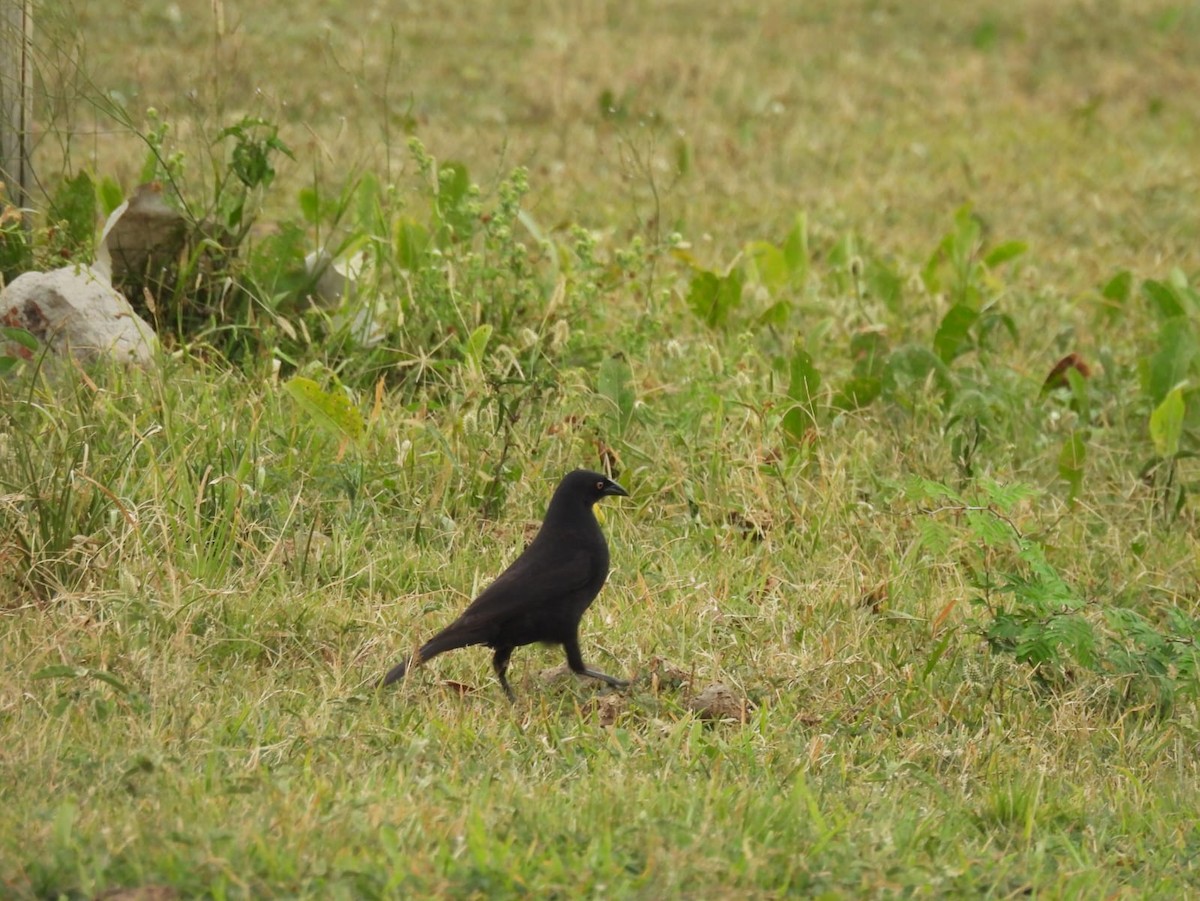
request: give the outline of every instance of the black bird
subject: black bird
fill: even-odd
[[[563,645],[570,670],[622,689],[628,683],[585,666],[577,636],[580,620],[603,586],[609,570],[609,549],[593,510],[595,503],[605,496],[629,496],[623,487],[600,473],[579,469],[564,476],[552,497],[540,530],[524,552],[471,603],[461,616],[422,646],[411,659],[394,666],[382,680],[383,687],[403,678],[407,670],[451,649],[482,644],[494,649],[492,665],[509,700],[516,699],[505,675],[514,648],[537,642]]]

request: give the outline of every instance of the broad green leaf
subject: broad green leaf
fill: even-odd
[[[972,344],[970,336],[971,329],[979,318],[979,314],[969,307],[958,303],[946,313],[934,337],[934,348],[940,359],[947,364],[970,348]]]
[[[361,413],[342,391],[326,392],[316,382],[296,375],[283,384],[284,389],[313,420],[319,427],[337,436],[348,438],[356,443],[361,441],[365,430],[365,424]]]
[[[1149,425],[1150,435],[1159,456],[1163,458],[1171,458],[1178,454],[1182,435],[1185,412],[1185,404],[1182,385],[1171,391],[1151,415]]]
[[[1143,294],[1150,303],[1152,310],[1162,319],[1166,320],[1186,316],[1187,310],[1183,301],[1175,287],[1165,283],[1153,280],[1147,280],[1142,283],[1141,289]]]
[[[851,337],[850,350],[853,361],[853,375],[834,396],[833,405],[841,409],[850,410],[865,407],[874,401],[883,392],[888,350],[887,339],[881,331],[863,330]]]
[[[860,409],[869,405],[881,395],[883,386],[882,378],[875,376],[856,376],[849,379],[835,395],[833,401],[834,406],[844,410]]]
[[[790,376],[788,395],[795,403],[786,413],[783,420],[783,427],[793,439],[803,440],[811,428],[816,425],[815,414],[815,397],[821,381],[820,375],[813,364],[811,357],[806,351],[796,348],[789,363]]]
[[[696,315],[710,327],[714,327],[721,319],[720,312],[717,308],[720,280],[717,274],[708,270],[699,270],[693,274],[689,287],[687,302],[689,306]]]
[[[321,213],[320,195],[317,189],[309,187],[304,187],[298,193],[298,204],[302,215],[307,222],[314,225],[320,223]]]
[[[740,304],[744,277],[740,269],[735,269],[723,277],[709,270],[700,270],[695,273],[690,284],[687,302],[695,314],[711,328],[716,329],[722,328],[727,324],[730,312]]]
[[[815,420],[812,414],[808,409],[798,405],[793,405],[785,414],[782,421],[783,428],[791,438],[798,442],[803,442],[805,438],[815,426]]]
[[[38,339],[32,334],[25,329],[14,327],[0,327],[0,333],[8,340],[13,342],[30,351],[37,351],[39,344]]]
[[[487,346],[493,333],[493,326],[485,323],[475,329],[463,344],[463,356],[469,367],[478,372],[481,371]]]
[[[995,346],[992,336],[996,333],[1003,331],[1015,343],[1019,343],[1020,338],[1015,319],[1010,315],[993,309],[979,315],[978,325],[976,330],[979,336],[979,345],[983,348],[991,348]]]
[[[1174,292],[1175,296],[1184,309],[1186,314],[1193,319],[1200,316],[1200,290],[1189,283],[1188,276],[1180,269],[1176,267],[1171,270],[1166,281]]]
[[[996,246],[985,255],[983,262],[989,268],[995,268],[1008,262],[1024,254],[1028,248],[1026,242],[1016,241],[1009,241]]]
[[[810,262],[810,256],[808,240],[807,215],[802,212],[797,214],[793,227],[785,239],[783,246],[783,252],[790,271],[796,276],[801,277],[807,275]]]
[[[883,384],[885,393],[895,396],[915,385],[922,385],[931,382],[942,395],[944,401],[952,400],[954,393],[954,382],[949,370],[939,357],[926,348],[911,344],[899,347],[888,356],[885,366]]]
[[[758,318],[759,325],[781,328],[787,324],[791,313],[791,303],[786,300],[780,300],[770,305]]]
[[[1152,354],[1139,361],[1139,369],[1142,375],[1144,389],[1153,403],[1160,404],[1170,391],[1190,376],[1194,363],[1200,356],[1200,345],[1189,321],[1184,317],[1177,317],[1163,323],[1158,332],[1158,347]]]
[[[765,287],[773,294],[787,286],[790,276],[790,271],[784,251],[766,241],[754,241],[747,244],[744,249],[744,254],[749,261],[753,278]]]
[[[903,280],[894,270],[885,263],[872,257],[866,264],[864,276],[864,282],[870,296],[882,302],[891,309],[895,309],[901,299],[903,291]]]
[[[811,357],[805,350],[795,348],[789,364],[790,378],[788,392],[788,396],[807,407],[813,406],[816,393],[821,383],[821,377],[815,366]]]
[[[1178,291],[1185,294],[1189,293],[1194,294],[1195,292],[1191,289],[1188,276],[1183,270],[1176,266],[1171,269],[1168,274],[1167,280],[1170,285]]]
[[[739,268],[735,268],[720,280],[719,297],[720,308],[725,311],[726,320],[728,317],[728,313],[740,305],[745,277],[744,272]]]
[[[1131,271],[1123,270],[1112,277],[1100,291],[1103,297],[1123,305],[1128,301],[1132,294],[1133,277]]]
[[[229,207],[225,217],[227,222],[236,229],[242,222],[246,199],[244,195],[235,200],[233,204]]]

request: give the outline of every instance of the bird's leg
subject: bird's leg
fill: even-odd
[[[563,642],[569,668],[577,674],[602,681],[615,688],[623,688],[628,687],[629,683],[596,670],[591,669],[586,666],[583,660],[577,636]]]
[[[510,702],[515,702],[515,695],[508,682],[506,676],[509,660],[514,649],[510,646],[506,647],[503,646],[495,649],[492,664],[501,686]]]

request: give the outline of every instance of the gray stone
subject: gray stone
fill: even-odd
[[[169,206],[163,198],[163,187],[158,181],[142,185],[110,215],[102,231],[94,269],[108,274],[110,282],[140,302],[143,290],[150,289],[157,297],[176,279],[180,259],[188,242],[188,224],[183,215]]]

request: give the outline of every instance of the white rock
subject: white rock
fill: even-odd
[[[58,354],[71,353],[77,360],[90,361],[106,356],[121,362],[146,363],[151,359],[158,342],[153,329],[133,311],[125,297],[112,287],[102,272],[87,266],[69,266],[48,272],[27,272],[16,278],[0,292],[0,323],[25,329]]]
[[[336,306],[345,298],[353,298],[357,292],[358,281],[364,271],[364,258],[361,252],[348,257],[334,258],[326,249],[319,249],[308,254],[305,258],[305,270],[307,275],[316,279],[313,288],[313,300],[321,307],[328,308]]]
[[[386,337],[386,328],[378,321],[386,306],[378,302],[373,304],[364,302],[359,287],[367,268],[366,259],[361,251],[347,257],[334,258],[327,250],[319,249],[308,254],[305,259],[305,273],[314,280],[312,298],[316,305],[325,309],[342,308],[331,318],[335,330],[347,329],[350,335],[360,347],[369,348],[378,345]]]

